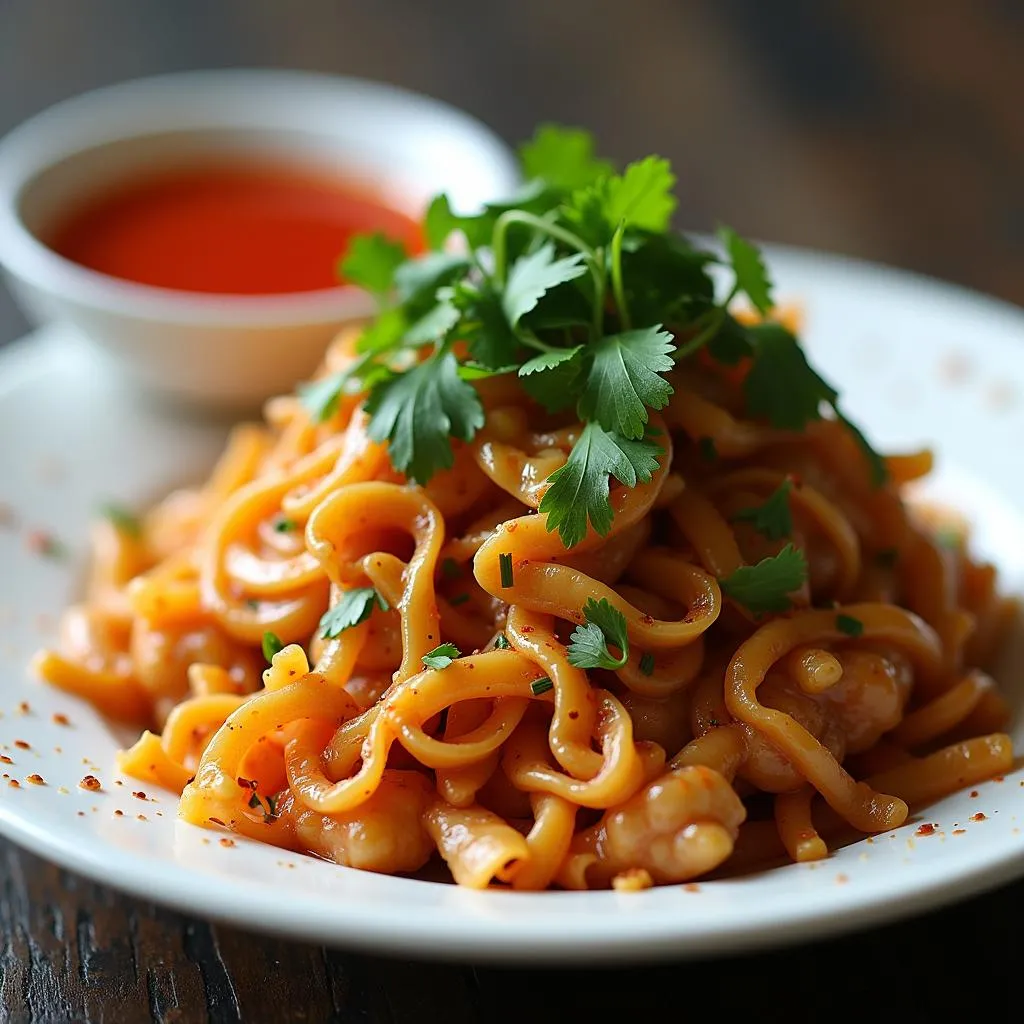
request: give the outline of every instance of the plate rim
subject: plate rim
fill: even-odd
[[[527,964],[617,963],[697,958],[786,946],[809,939],[848,933],[961,901],[1024,874],[1024,841],[1016,845],[1004,837],[985,849],[981,867],[964,857],[951,868],[941,861],[915,864],[896,895],[883,886],[855,899],[835,886],[832,898],[796,899],[783,920],[772,925],[756,915],[697,932],[672,931],[662,918],[617,912],[627,903],[631,912],[655,901],[664,888],[636,894],[548,892],[538,897],[565,906],[570,919],[573,901],[603,899],[615,925],[596,934],[565,928],[543,934],[529,933],[529,919],[463,916],[445,927],[421,911],[404,919],[399,908],[385,907],[386,913],[361,908],[351,917],[344,912],[303,917],[295,912],[295,905],[316,903],[311,894],[268,902],[260,914],[252,914],[251,883],[200,872],[203,884],[198,888],[186,862],[148,862],[96,836],[90,844],[76,845],[74,835],[53,834],[0,799],[0,833],[35,854],[110,887],[185,913],[295,940],[424,959]],[[770,244],[765,247],[769,262],[787,262],[791,275],[815,267],[888,278],[887,288],[924,287],[953,301],[1018,319],[1022,334],[1022,348],[1017,357],[1024,360],[1024,310],[1008,302],[939,279],[856,258],[796,247]],[[61,327],[48,327],[0,349],[0,402],[50,369],[55,344],[67,333]],[[491,911],[505,901],[538,898],[535,894],[454,890],[456,905],[483,899]],[[408,879],[389,879],[401,885],[437,884]],[[174,818],[173,828],[194,828]]]

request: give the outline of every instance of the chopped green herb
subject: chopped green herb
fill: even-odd
[[[802,551],[788,543],[777,555],[766,558],[753,566],[743,566],[719,581],[723,593],[756,615],[785,611],[791,607],[790,594],[800,588],[807,579],[807,563]]]
[[[638,667],[641,673],[646,676],[652,675],[655,667],[655,659],[653,653],[646,652],[640,658]]]
[[[270,631],[265,631],[262,637],[262,652],[265,659],[268,663],[271,663],[275,655],[283,649],[284,645],[281,639],[274,633]]]
[[[367,620],[375,607],[385,612],[390,608],[387,602],[373,587],[349,590],[342,593],[337,603],[323,615],[320,621],[320,636],[325,639],[336,638],[342,632]]]
[[[766,501],[761,505],[740,510],[735,516],[736,520],[751,522],[755,529],[768,539],[780,539],[792,534],[793,525],[789,502],[789,495],[792,489],[792,482],[785,479]]]
[[[264,806],[262,801],[254,789],[251,794],[248,804],[249,808],[258,808],[262,811]]]
[[[406,252],[402,244],[391,241],[382,233],[378,232],[370,235],[358,235],[353,237],[347,252],[339,263],[338,272],[342,279],[378,295],[386,295],[393,287],[395,272],[406,260]]]
[[[442,575],[448,579],[453,579],[459,577],[462,571],[458,562],[452,558],[445,558],[441,564]]]
[[[720,227],[717,234],[725,248],[735,277],[735,291],[743,293],[761,314],[768,314],[774,305],[771,294],[772,285],[760,251],[753,245],[738,235],[730,227]]]
[[[514,584],[513,562],[511,553],[505,552],[499,554],[499,565],[501,585],[502,588],[511,588]]]
[[[539,696],[553,689],[553,682],[549,677],[543,676],[531,682],[530,687],[534,696]]]
[[[706,462],[715,462],[719,458],[716,446],[713,437],[704,436],[698,439],[698,448],[701,459]]]
[[[101,512],[118,530],[127,536],[138,539],[142,533],[142,526],[139,517],[116,503],[108,502],[101,506]]]
[[[494,640],[494,649],[500,649],[504,650],[511,649],[511,645],[504,633],[500,633]]]
[[[443,670],[453,663],[461,654],[460,650],[452,643],[443,643],[422,657],[422,662],[428,669]]]
[[[621,668],[628,660],[629,648],[626,619],[622,613],[605,598],[597,601],[590,597],[583,608],[585,624],[576,627],[571,636],[567,651],[569,663],[575,667],[613,669]],[[608,647],[609,643],[619,648],[620,653],[617,657],[611,654]]]
[[[281,533],[294,532],[298,527],[297,522],[293,519],[283,516],[279,516],[273,522],[273,529],[277,532]]]
[[[864,631],[864,623],[858,618],[844,614],[838,614],[836,617],[836,626],[842,633],[855,638],[861,636]]]

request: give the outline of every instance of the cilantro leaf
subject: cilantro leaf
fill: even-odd
[[[622,174],[605,177],[588,187],[575,191],[563,207],[563,215],[581,237],[594,246],[606,245],[620,225],[626,228],[633,227],[659,233],[665,231],[676,205],[672,189],[676,180],[667,161],[651,155],[644,160],[630,164]]]
[[[452,664],[454,660],[461,656],[460,650],[453,643],[443,643],[422,657],[422,663],[429,669],[442,670]]]
[[[736,291],[742,292],[763,316],[773,308],[772,285],[760,250],[729,227],[722,226],[718,230],[718,236],[726,250],[735,278]]]
[[[735,366],[743,359],[753,355],[753,347],[747,333],[747,328],[730,315],[726,314],[716,333],[708,340],[707,349],[712,358],[723,365]]]
[[[542,296],[549,290],[586,273],[582,254],[578,253],[559,259],[555,259],[555,246],[548,242],[532,253],[520,257],[510,268],[502,297],[502,305],[509,324],[514,328],[523,316],[533,310]]]
[[[528,360],[518,368],[518,374],[522,377],[554,369],[576,358],[583,349],[583,346],[576,346],[570,349],[560,349],[541,353]]]
[[[600,668],[614,670],[626,664],[629,654],[629,645],[626,620],[623,614],[605,598],[599,601],[589,598],[582,609],[587,623],[576,628],[571,635],[568,647],[568,660],[571,665],[582,668]],[[617,658],[608,651],[609,642],[620,649],[620,654]]]
[[[356,235],[352,238],[346,253],[339,262],[338,269],[341,278],[379,296],[385,295],[392,289],[396,268],[406,260],[406,252],[403,244],[389,240],[381,231],[371,234]]]
[[[373,387],[365,405],[371,416],[367,432],[374,441],[388,442],[392,464],[411,479],[421,484],[427,482],[437,469],[452,467],[454,459],[450,436],[469,442],[484,422],[482,406],[474,387],[459,377],[457,360],[450,352],[442,351],[402,373],[388,375]]]
[[[744,391],[748,410],[752,415],[766,418],[775,428],[798,431],[802,430],[808,422],[821,418],[821,403],[833,403],[838,393],[812,369],[795,337],[778,323],[764,323],[748,329],[748,335],[754,346],[754,363],[744,380]]]
[[[588,185],[613,171],[611,164],[594,156],[594,144],[592,136],[584,130],[564,127],[548,123],[538,127],[532,140],[520,146],[519,155],[523,171],[528,178],[539,178],[558,188],[570,191]]]
[[[459,334],[468,342],[472,358],[487,369],[495,369],[518,362],[517,356],[520,348],[520,342],[510,326],[503,309],[501,297],[489,287],[485,287],[465,303],[466,308]]]
[[[547,516],[546,525],[549,531],[557,529],[565,546],[569,549],[585,537],[589,521],[599,535],[606,535],[612,527],[613,512],[609,499],[610,489],[609,476],[613,475],[623,486],[634,487],[638,481],[648,483],[658,467],[657,456],[663,454],[663,449],[648,440],[632,440],[604,430],[597,422],[589,422],[576,442],[565,465],[550,475],[548,488],[540,504],[539,511]]]
[[[771,612],[782,612],[791,607],[790,594],[800,588],[807,579],[807,564],[803,552],[789,543],[776,555],[764,559],[753,566],[743,566],[718,581],[724,594],[756,615]]]
[[[678,202],[672,192],[676,180],[668,161],[653,155],[628,165],[622,175],[608,178],[602,182],[605,217],[613,230],[621,223],[628,227],[633,226],[656,232],[665,232]]]
[[[463,256],[441,252],[430,252],[416,258],[407,260],[396,268],[394,274],[394,284],[399,301],[405,303],[412,300],[433,301],[438,288],[451,283],[466,273],[470,266],[470,261]]]
[[[715,260],[711,254],[694,249],[686,239],[679,235],[641,232],[634,229],[625,237],[621,259],[626,300],[635,322],[645,324],[661,323],[674,325],[688,323],[715,304],[714,284],[706,268]]]
[[[768,539],[780,539],[792,534],[793,524],[789,503],[789,496],[792,489],[792,482],[785,479],[766,501],[761,505],[740,510],[735,516],[736,520],[751,522],[756,530]]]
[[[434,197],[428,206],[423,219],[423,230],[428,244],[432,250],[440,250],[451,233],[459,227],[459,218],[453,214],[447,195],[442,193]]]
[[[850,432],[861,449],[867,462],[870,476],[873,486],[881,488],[889,479],[889,472],[885,460],[874,448],[862,430],[843,415],[833,402],[833,407],[837,418]]]
[[[405,344],[414,346],[435,342],[441,342],[462,317],[460,313],[450,302],[439,302],[408,328],[402,339]]]
[[[673,388],[660,374],[672,369],[673,361],[670,354],[675,349],[671,335],[656,326],[603,337],[590,347],[593,355],[579,403],[580,414],[585,419],[598,422],[605,430],[615,431],[630,439],[642,438],[648,418],[647,408],[660,409],[667,405]]]
[[[351,589],[342,593],[337,603],[322,616],[319,625],[321,637],[325,639],[336,638],[342,632],[367,620],[370,616],[375,606],[384,612],[390,608],[387,602],[373,587]]]
[[[555,353],[545,353],[524,363],[519,369],[519,380],[525,392],[552,414],[573,405],[578,395],[582,369],[581,346],[574,350],[561,350],[557,357]],[[576,353],[572,356],[562,357],[561,351]]]
[[[404,307],[393,307],[380,312],[373,322],[364,329],[356,345],[356,351],[362,354],[387,352],[400,344],[409,324]]]

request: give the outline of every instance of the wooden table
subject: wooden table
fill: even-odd
[[[510,140],[523,138],[541,118],[588,125],[598,133],[604,152],[625,159],[656,150],[673,159],[681,179],[681,223],[704,229],[720,218],[752,236],[833,249],[919,269],[1024,303],[1024,120],[1019,114],[1024,74],[1024,4],[863,0],[811,4],[793,0],[635,0],[519,0],[515,3],[329,0],[254,4],[251,0],[181,0],[161,5],[119,0],[6,0],[0,7],[0,132],[54,100],[92,86],[140,74],[198,66],[279,64],[382,78],[438,95],[485,118]],[[879,1019],[930,1020],[974,1016],[1020,1004],[1015,989],[1024,883],[915,920],[833,941],[746,957],[618,971],[528,971],[390,961],[254,936],[163,910],[68,874],[0,841],[0,1021],[404,1021],[602,1020],[657,1011],[685,1019],[708,1010],[766,1021],[824,1020],[846,1009]],[[21,334],[25,323],[0,295],[0,342]]]

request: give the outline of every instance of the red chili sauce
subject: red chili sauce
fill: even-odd
[[[416,254],[424,249],[419,227],[411,217],[383,203],[380,199],[338,181],[286,168],[250,168],[215,166],[150,177],[96,197],[72,212],[45,240],[60,255],[87,268],[128,281],[182,291],[234,295],[261,295],[305,292],[338,286],[338,261],[353,234],[379,231]]]

